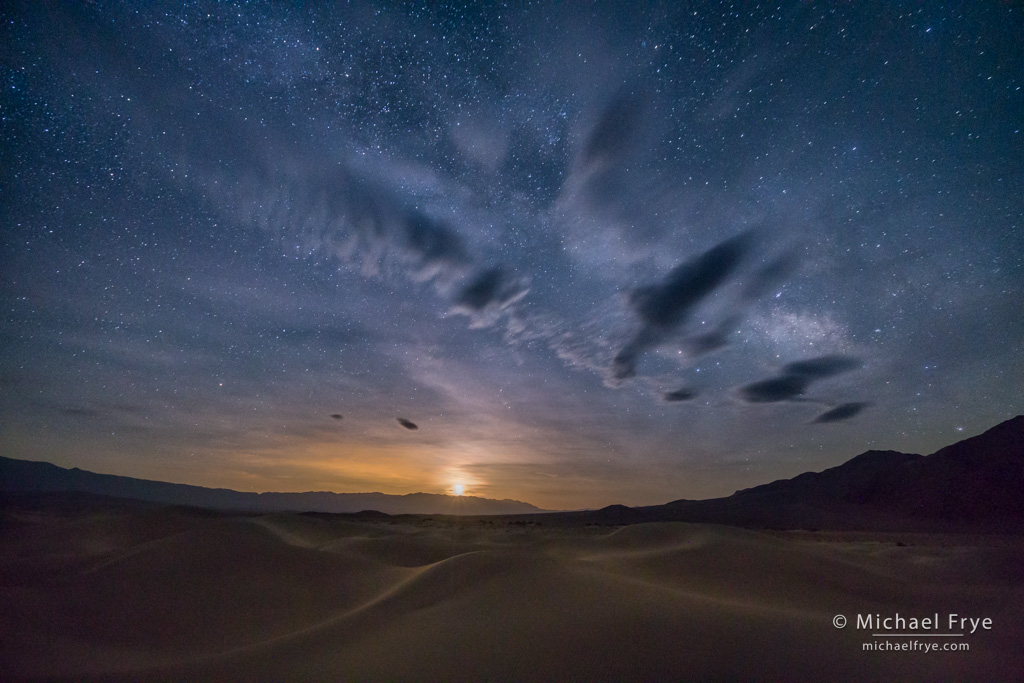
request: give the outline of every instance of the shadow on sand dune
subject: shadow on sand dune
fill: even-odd
[[[1024,551],[1020,537],[920,535],[773,533],[685,523],[644,524],[619,528],[576,526],[543,529],[487,520],[451,520],[215,514],[146,505],[114,505],[100,499],[72,510],[45,503],[5,506],[0,567],[0,656],[3,679],[187,680],[264,679],[513,680],[722,678],[808,680],[893,677],[1003,679],[1024,668],[1019,647],[1019,615],[1024,612],[1024,588],[1018,579]],[[869,632],[832,626],[835,614],[905,614],[962,613],[993,619],[993,629],[966,636],[969,652],[863,652]]]

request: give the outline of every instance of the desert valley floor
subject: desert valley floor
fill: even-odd
[[[114,501],[44,497],[5,502],[0,533],[0,675],[6,680],[482,680],[651,680],[696,679],[798,680],[923,679],[1018,680],[1024,669],[1022,642],[1024,538],[1011,536],[757,531],[711,525],[660,523],[625,526],[549,525],[493,518],[381,517],[341,515],[244,515]],[[955,614],[991,618],[992,628],[954,639],[969,646],[969,652],[863,651],[869,641],[951,642],[952,638],[875,638],[854,623],[856,614],[912,617]],[[850,619],[842,630],[832,624],[839,613]]]

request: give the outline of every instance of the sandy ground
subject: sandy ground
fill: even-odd
[[[0,530],[0,677],[4,680],[722,680],[1023,680],[1024,670],[1024,538],[939,535],[770,533],[707,525],[663,523],[621,527],[552,527],[478,520],[460,523],[421,519],[359,521],[292,515],[220,515],[173,508],[137,507],[58,510],[44,507],[4,510]],[[992,628],[960,637],[879,638],[856,626],[856,614],[939,616],[944,628],[949,614],[991,619]],[[969,652],[864,651],[863,642],[925,645],[968,644]],[[849,619],[845,629],[832,625],[839,613]]]

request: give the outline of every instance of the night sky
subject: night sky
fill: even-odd
[[[295,10],[290,3],[4,3],[0,151],[0,449],[3,455],[116,474],[240,490],[430,492],[517,499],[556,509],[704,498],[838,464],[871,447],[927,453],[1024,411],[1024,5],[981,0],[963,3],[676,3],[650,10],[578,3],[475,9],[360,3]]]

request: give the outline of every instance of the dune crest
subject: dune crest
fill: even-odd
[[[809,680],[850,676],[1001,679],[1024,666],[1013,625],[1024,609],[1024,589],[1017,579],[1024,562],[1024,541],[1014,536],[981,538],[904,533],[898,546],[891,536],[764,532],[689,523],[643,524],[619,528],[574,525],[541,529],[498,520],[354,519],[291,515],[195,514],[181,508],[119,507],[101,501],[71,512],[37,504],[8,504],[3,518],[0,570],[0,652],[4,680],[223,680],[227,679],[514,680],[723,678]],[[862,652],[864,633],[832,626],[834,614],[897,612],[904,614],[959,613],[991,617],[998,628],[971,637],[970,653]]]

